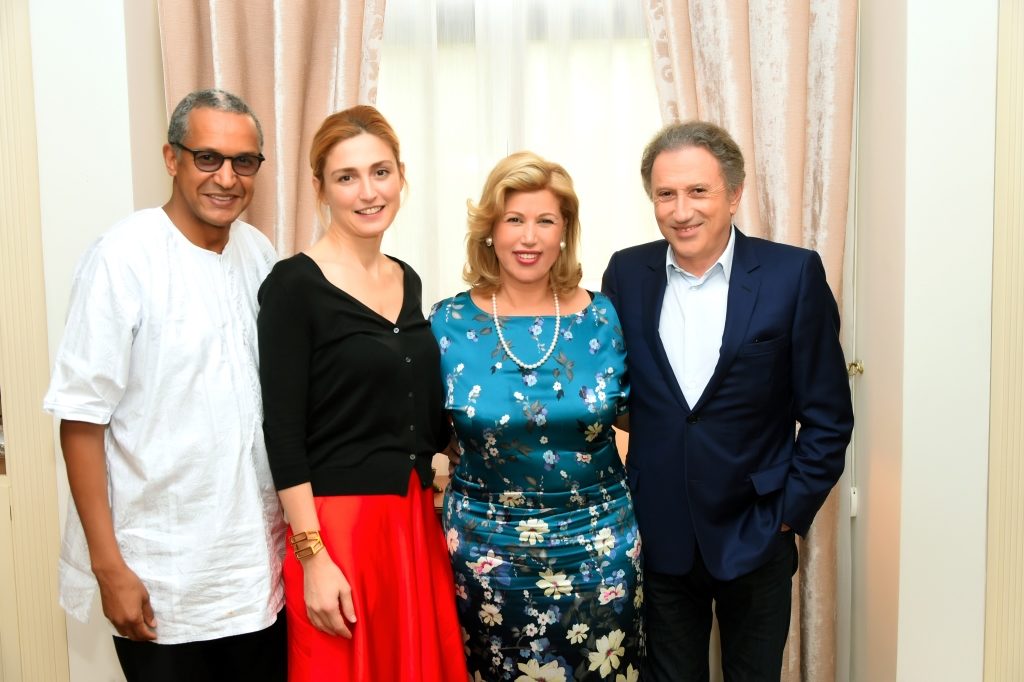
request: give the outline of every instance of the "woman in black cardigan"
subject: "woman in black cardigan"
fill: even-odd
[[[326,225],[325,234],[308,250],[278,263],[261,288],[258,321],[265,434],[272,472],[291,531],[284,572],[289,638],[289,674],[291,680],[326,680],[432,682],[466,679],[461,635],[455,613],[452,574],[441,530],[433,509],[431,458],[449,442],[449,428],[444,413],[438,349],[422,312],[420,279],[410,266],[381,252],[381,239],[398,211],[405,176],[397,138],[387,121],[371,106],[359,106],[328,116],[314,138],[310,155],[314,187]]]

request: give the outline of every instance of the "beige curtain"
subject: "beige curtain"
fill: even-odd
[[[308,159],[311,138],[326,115],[355,104],[375,102],[380,43],[383,31],[385,0],[318,0],[314,2],[282,0],[248,0],[241,2],[210,0],[158,0],[164,71],[165,96],[169,113],[185,94],[196,89],[216,86],[241,96],[255,111],[263,126],[265,162],[257,178],[255,198],[243,218],[265,232],[282,255],[289,255],[311,244],[318,232]]]
[[[849,0],[645,0],[663,122],[700,118],[718,123],[731,132],[744,151],[747,167],[745,190],[736,221],[747,234],[811,248],[820,253],[835,297],[840,300],[846,229],[852,130],[857,3]],[[794,610],[782,679],[830,682],[836,679],[836,646],[838,501],[834,491],[801,546],[801,568],[794,589]]]

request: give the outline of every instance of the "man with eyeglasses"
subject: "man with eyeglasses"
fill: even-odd
[[[83,256],[76,269],[66,328],[43,407],[60,419],[60,435],[72,496],[60,561],[61,603],[73,617],[86,621],[98,586],[104,614],[116,629],[115,649],[127,680],[285,680],[286,652],[281,575],[284,527],[264,448],[255,323],[257,289],[277,257],[267,238],[238,218],[252,200],[255,176],[262,162],[262,128],[250,108],[238,97],[220,90],[202,90],[187,95],[172,112],[163,157],[172,182],[171,199],[162,207],[138,211],[111,228]]]

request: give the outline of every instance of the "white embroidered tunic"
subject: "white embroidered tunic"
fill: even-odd
[[[157,642],[167,644],[205,640],[257,631],[271,625],[282,606],[281,564],[284,548],[284,526],[264,447],[255,322],[257,289],[277,257],[268,240],[253,227],[237,220],[221,255],[190,243],[160,207],[136,212],[105,233],[83,256],[75,272],[67,322],[44,407],[57,418],[109,425],[104,434],[110,498],[115,534],[125,561],[147,587],[157,621]],[[61,604],[73,617],[86,621],[97,588],[81,523],[71,501],[59,565]]]

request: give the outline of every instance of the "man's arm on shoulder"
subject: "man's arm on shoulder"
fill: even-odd
[[[619,304],[616,270],[618,251],[611,256],[611,257],[603,275],[602,280],[601,290],[611,301],[613,306],[617,309]]]
[[[108,481],[104,443],[106,425],[80,421],[62,420],[60,426],[60,441],[66,465],[71,493],[83,526],[89,550],[91,566],[99,584],[104,615],[109,619],[119,633],[134,640],[152,640],[156,638],[154,613],[149,602],[149,594],[142,582],[126,564],[118,546],[114,531],[108,493]]]
[[[839,336],[839,311],[826,281],[824,269],[819,256],[813,252],[803,264],[792,333],[792,378],[794,415],[800,426],[791,469],[786,485],[783,521],[802,535],[806,534],[815,515],[840,477],[845,465],[845,453],[853,428],[852,404],[844,357]]]

